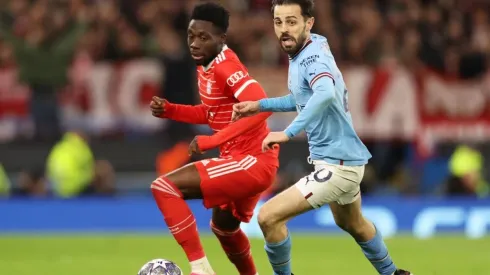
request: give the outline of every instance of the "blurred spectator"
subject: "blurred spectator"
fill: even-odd
[[[81,16],[72,21],[67,6],[61,2],[41,1],[36,1],[29,7],[26,1],[18,1],[11,1],[10,10],[3,16],[10,20],[0,20],[0,36],[13,47],[16,63],[19,68],[20,80],[29,86],[32,92],[29,105],[35,128],[35,136],[40,139],[52,139],[58,137],[60,130],[59,108],[57,100],[57,90],[67,84],[67,72],[78,40],[85,30],[85,19]]]
[[[451,175],[447,182],[446,189],[446,194],[451,195],[470,195],[480,197],[485,197],[489,195],[490,188],[488,184],[482,176],[482,172],[484,159],[481,153],[475,148],[465,145],[459,145],[456,149],[451,157],[449,165]]]
[[[1,162],[0,165],[0,196],[8,196],[9,191],[11,187],[10,181],[8,177],[2,164]]]
[[[16,197],[46,197],[50,195],[47,181],[45,177],[43,169],[34,169],[32,170],[22,171],[19,176],[17,185],[13,189],[12,187],[11,196]]]
[[[47,174],[49,179],[53,185],[55,194],[62,197],[72,197],[82,195],[92,195],[96,194],[109,195],[114,193],[114,182],[115,178],[113,168],[109,162],[101,160],[94,160],[94,156],[88,143],[88,138],[83,132],[67,132],[59,142],[54,145],[48,157],[47,164]]]

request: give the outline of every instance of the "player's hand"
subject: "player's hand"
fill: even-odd
[[[153,116],[160,118],[162,118],[164,114],[165,110],[165,105],[167,101],[164,99],[154,96],[151,101],[150,106],[151,111]]]
[[[259,113],[259,102],[257,101],[245,101],[233,105],[233,108],[232,121],[235,121],[243,117],[251,116],[256,114]]]
[[[188,148],[188,152],[189,156],[191,156],[195,154],[204,154],[205,152],[206,151],[201,151],[198,144],[198,136],[196,136],[191,142]]]
[[[262,151],[264,152],[271,149],[275,148],[278,144],[286,142],[290,140],[290,138],[283,132],[270,132],[267,137],[263,140],[262,147]]]

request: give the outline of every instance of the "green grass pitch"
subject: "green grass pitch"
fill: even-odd
[[[177,262],[183,269],[185,274],[190,274],[185,256],[171,236],[163,235],[136,235],[74,236],[0,236],[0,274],[23,275],[33,274],[40,275],[121,275],[125,274],[134,275],[146,261],[156,258],[165,258]],[[470,240],[454,236],[446,236],[428,240],[418,240],[408,237],[398,237],[386,240],[392,256],[400,267],[409,269],[417,275],[488,275],[490,263],[490,238],[475,240]],[[298,275],[360,275],[376,274],[352,239],[344,236],[309,236],[295,234],[293,238],[293,271]],[[209,259],[218,275],[232,275],[238,273],[228,261],[214,236],[205,236],[203,242]],[[252,242],[253,255],[261,275],[272,275],[263,247],[263,240],[255,238]]]

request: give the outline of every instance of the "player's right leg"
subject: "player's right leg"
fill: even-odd
[[[211,223],[211,228],[231,262],[235,265],[240,275],[256,275],[257,271],[251,255],[251,247],[248,238],[240,228],[240,222],[249,222],[254,212],[256,205],[260,198],[260,193],[270,187],[275,177],[278,167],[270,161],[270,156],[266,155],[253,156],[249,155],[241,155],[222,159],[213,159],[195,164],[201,175],[201,188],[204,198],[203,203],[208,208],[213,207],[213,215]]]
[[[292,274],[291,269],[291,239],[286,224],[292,218],[313,209],[313,208],[302,193],[294,185],[274,197],[265,203],[261,208],[258,217],[258,221],[263,233],[266,242],[265,249],[275,274],[283,274],[287,275]]]
[[[409,275],[409,272],[397,269],[389,254],[386,246],[380,233],[371,222],[364,218],[361,211],[360,183],[363,177],[364,171],[364,166],[353,166],[333,165],[320,162],[320,164],[316,163],[315,167],[316,171],[309,176],[297,183],[296,186],[313,207],[316,208],[329,204],[337,225],[353,237],[361,248],[366,257],[377,271],[382,275]]]
[[[185,201],[187,199],[197,199],[202,198],[202,194],[200,186],[201,180],[198,170],[194,164],[190,164],[163,176],[158,177],[151,185],[151,190],[154,198],[158,206],[171,233],[184,250],[191,265],[192,274],[199,275],[211,275],[215,274],[208,261],[204,252],[199,236],[195,219],[190,209]]]

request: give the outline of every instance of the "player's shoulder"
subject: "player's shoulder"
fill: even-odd
[[[309,46],[305,48],[299,57],[297,62],[301,68],[305,68],[309,67],[314,64],[324,64],[329,62],[329,56],[331,55],[329,46],[326,38],[320,35],[312,34],[311,37],[311,42]]]
[[[311,38],[310,38],[312,42],[310,46],[305,49],[305,55],[309,56],[310,55],[314,55],[320,58],[326,58],[329,54],[330,56],[330,48],[326,37],[316,34],[311,34]]]
[[[216,57],[215,61],[214,70],[216,75],[227,78],[231,75],[236,73],[239,74],[243,74],[244,76],[248,74],[248,72],[246,68],[240,60],[234,51],[227,47]]]
[[[236,53],[225,45],[222,51],[218,55],[215,59],[215,66],[218,70],[219,69],[225,68],[231,66],[235,66],[240,65],[238,66],[243,66],[243,65]]]

